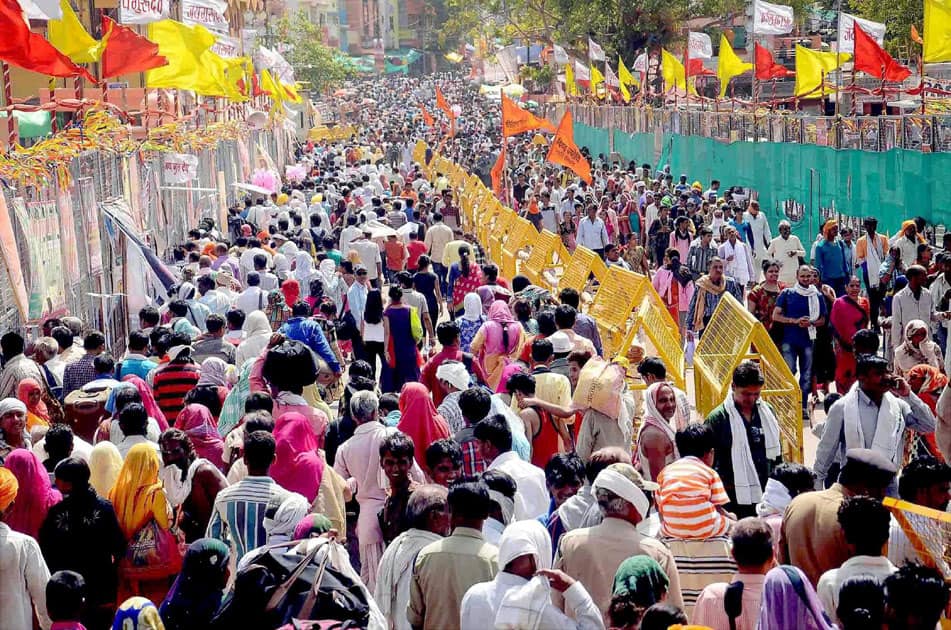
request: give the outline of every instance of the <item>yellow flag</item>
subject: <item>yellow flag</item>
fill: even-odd
[[[281,82],[281,86],[288,99],[292,102],[297,103],[302,103],[303,99],[300,95],[298,91],[297,85],[292,85],[285,83]]]
[[[824,85],[825,76],[831,71],[837,68],[843,63],[851,59],[851,55],[847,53],[823,52],[809,49],[797,44],[795,56],[795,79],[794,96],[822,96],[825,90]]]
[[[629,85],[640,86],[639,80],[632,75],[625,65],[622,58],[619,55],[618,71],[618,75],[621,85]]]
[[[736,55],[725,35],[721,35],[717,73],[720,80],[720,98],[724,98],[729,83],[732,78],[753,69],[753,63],[744,62]]]
[[[675,56],[665,49],[662,49],[662,74],[664,81],[664,90],[677,89],[687,91],[692,94],[696,94],[696,90],[692,83],[687,82],[685,70],[683,64]]]
[[[159,46],[159,53],[169,61],[168,65],[146,71],[146,87],[160,87],[190,90],[201,93],[218,84],[215,76],[209,76],[209,70],[202,62],[203,55],[209,50],[216,40],[215,36],[202,26],[189,26],[173,20],[162,20],[148,25],[148,39]],[[217,72],[217,68],[211,67],[212,73]]]
[[[285,99],[284,91],[278,82],[274,80],[269,70],[265,69],[261,71],[261,77],[260,81],[261,85],[261,89],[269,93],[271,99],[277,104],[281,104]]]
[[[47,36],[51,44],[62,53],[66,55],[75,63],[89,63],[98,62],[106,42],[94,39],[84,28],[78,17],[73,10],[68,0],[60,0],[60,5],[62,12],[62,19],[49,21]]]
[[[590,89],[592,94],[598,96],[599,98],[603,97],[599,93],[598,89],[605,81],[603,74],[592,64],[590,67]]]
[[[579,95],[579,91],[575,81],[573,69],[571,63],[565,65],[565,82],[567,95],[571,96],[575,96]]]
[[[951,61],[951,0],[924,0],[923,63],[934,63]]]

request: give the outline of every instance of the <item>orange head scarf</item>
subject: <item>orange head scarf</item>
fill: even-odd
[[[153,514],[153,507],[157,498],[164,497],[163,485],[159,479],[160,460],[157,451],[149,444],[136,444],[127,454],[117,480],[108,498],[113,504],[121,529],[128,540],[147,523]]]
[[[18,492],[18,483],[17,479],[11,471],[4,467],[0,467],[0,512],[4,512],[14,501]]]

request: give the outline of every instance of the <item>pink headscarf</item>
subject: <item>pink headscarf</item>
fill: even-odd
[[[488,313],[488,321],[483,325],[485,329],[485,354],[503,354],[507,355],[515,351],[518,346],[520,336],[521,326],[513,316],[507,304],[503,301],[497,300],[490,307]]]
[[[507,382],[510,377],[517,373],[527,372],[526,371],[522,363],[516,362],[511,362],[503,368],[500,380],[498,385],[496,388],[494,393],[499,394],[507,393]]]
[[[270,469],[270,476],[282,487],[290,491],[299,493],[312,503],[317,496],[322,478],[325,464],[323,459],[319,453],[317,436],[310,421],[300,413],[289,412],[281,415],[275,423],[274,434],[276,445],[276,458]]]
[[[121,381],[132,384],[138,390],[144,406],[148,415],[156,421],[163,432],[169,428],[167,420],[164,414],[156,403],[151,389],[145,381],[138,376],[134,375],[127,375]]]
[[[401,415],[397,428],[413,439],[417,454],[422,452],[435,441],[452,437],[447,423],[437,411],[428,389],[420,383],[412,382],[404,385],[399,396],[399,408]]]
[[[16,477],[19,487],[16,500],[3,520],[14,530],[37,539],[40,527],[45,519],[50,508],[63,499],[61,493],[52,487],[48,473],[36,455],[31,451],[24,449],[15,449],[5,458],[4,465]]]
[[[191,441],[198,456],[207,460],[220,469],[224,467],[222,456],[224,448],[224,442],[215,427],[214,419],[208,408],[200,404],[189,404],[178,415],[175,422],[175,427],[184,431]]]

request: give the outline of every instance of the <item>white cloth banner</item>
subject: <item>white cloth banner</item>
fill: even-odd
[[[189,25],[200,25],[212,30],[227,33],[229,29],[229,24],[225,14],[227,3],[220,0],[182,0],[182,22]]]
[[[710,59],[713,57],[713,47],[711,39],[708,34],[700,32],[689,32],[689,58]]]
[[[763,35],[777,35],[790,33],[794,25],[794,11],[792,7],[768,3],[761,0],[754,0],[753,33]]]
[[[119,0],[118,6],[119,12],[119,22],[122,24],[147,24],[169,18],[169,0]]]
[[[22,10],[28,19],[41,20],[61,20],[63,15],[59,0],[19,0],[19,4]]]
[[[620,82],[618,77],[614,70],[610,66],[609,64],[606,64],[604,73],[605,79],[607,86],[618,88],[620,87]]]
[[[556,44],[553,47],[553,53],[556,64],[561,65],[567,64],[569,62],[569,58],[567,53],[564,48]]]
[[[633,66],[634,71],[642,73],[646,73],[648,68],[648,58],[647,53],[642,52],[635,60]]]
[[[857,17],[843,12],[840,16],[838,31],[838,52],[843,53],[854,53],[854,24],[856,23],[871,37],[876,40],[879,45],[883,45],[886,28],[885,23],[880,23]]]
[[[589,49],[589,59],[592,61],[605,61],[605,54],[601,46],[589,37],[588,43]]]
[[[198,156],[187,154],[170,153],[164,156],[163,167],[163,179],[166,184],[183,184],[197,179]]]
[[[240,50],[241,44],[239,40],[225,35],[218,35],[216,42],[211,48],[211,51],[220,56],[226,58],[235,58],[240,56]]]
[[[590,81],[590,72],[588,67],[575,60],[575,81]]]

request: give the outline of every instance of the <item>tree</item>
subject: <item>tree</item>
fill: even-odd
[[[847,0],[842,9],[861,17],[880,22],[886,23],[885,47],[888,52],[897,57],[904,59],[914,59],[921,52],[919,44],[913,43],[910,37],[910,29],[912,25],[916,25],[920,32],[923,21],[923,3],[919,0]]]
[[[313,93],[324,92],[337,86],[354,74],[352,65],[347,62],[338,51],[325,45],[322,40],[322,34],[319,28],[302,9],[289,16],[284,16],[277,22],[275,40],[288,62],[293,66],[296,79],[300,82],[309,84],[309,88]]]

